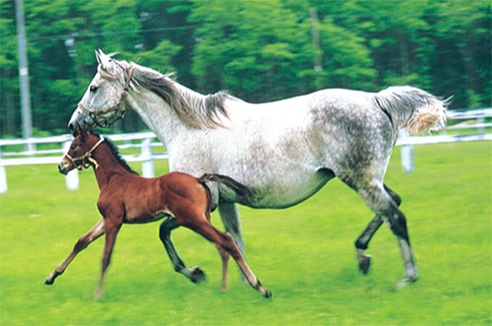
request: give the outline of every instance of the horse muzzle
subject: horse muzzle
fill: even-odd
[[[77,124],[81,126],[83,126],[85,122],[86,123],[91,127],[95,124],[91,117],[90,117],[86,114],[79,108],[77,108],[73,113],[67,127],[70,131],[74,137],[78,135],[74,134],[76,133],[76,128]]]
[[[59,163],[58,168],[59,172],[64,175],[67,175],[69,171],[73,169],[73,168],[74,167],[70,168],[71,162],[66,161],[65,158]]]

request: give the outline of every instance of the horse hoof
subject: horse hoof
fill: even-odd
[[[418,277],[410,276],[412,277],[404,277],[399,283],[394,286],[395,290],[398,290],[404,287],[408,284],[415,283],[418,279]]]
[[[49,280],[49,278],[46,278],[45,282],[43,283],[46,285],[52,285],[54,282],[54,280]]]
[[[198,267],[193,267],[191,270],[189,278],[192,282],[196,284],[201,283],[206,280],[206,276],[203,270],[202,270]]]
[[[272,298],[273,295],[271,291],[269,290],[265,290],[265,292],[263,294],[265,298]]]
[[[365,275],[368,273],[371,263],[371,256],[365,255],[361,256],[359,256],[359,268]]]

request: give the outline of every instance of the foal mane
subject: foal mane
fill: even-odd
[[[120,165],[128,171],[130,172],[138,175],[138,173],[131,168],[128,164],[123,158],[119,152],[117,145],[114,144],[109,138],[105,137],[102,138],[104,138],[104,142],[113,154]],[[98,134],[94,134],[96,135],[100,137]]]
[[[130,64],[134,66],[134,70],[131,81],[134,85],[151,91],[163,99],[172,109],[183,123],[191,128],[200,129],[211,129],[224,126],[219,119],[222,117],[229,118],[228,110],[225,105],[225,100],[233,97],[227,93],[222,91],[217,93],[204,96],[196,94],[192,91],[188,92],[181,90],[176,87],[176,82],[172,79],[173,73],[162,74],[152,69],[141,66],[135,63]],[[122,68],[130,66],[129,62],[113,60]],[[125,79],[127,72],[125,68]]]

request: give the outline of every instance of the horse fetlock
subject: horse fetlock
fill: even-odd
[[[48,276],[45,281],[44,284],[48,285],[52,285],[57,277],[63,273],[65,271],[60,271],[56,270]]]
[[[405,272],[405,278],[407,278],[413,282],[417,281],[419,279],[419,275],[418,272],[415,267],[411,267],[413,268],[408,268]]]
[[[272,290],[266,289],[264,288],[259,280],[257,278],[256,282],[256,286],[253,287],[258,290],[265,298],[271,298],[273,295],[271,291]]]
[[[358,238],[355,242],[355,247],[359,250],[366,250],[368,247],[368,241],[364,241],[360,238]]]

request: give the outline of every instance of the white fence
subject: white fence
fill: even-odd
[[[0,139],[0,193],[7,192],[7,182],[5,166],[37,164],[57,164],[68,148],[73,138],[70,134],[39,138],[19,139]],[[492,108],[473,110],[448,111],[447,116],[448,120],[469,120],[467,121],[440,129],[439,135],[427,136],[410,136],[402,131],[396,145],[401,147],[401,160],[404,171],[409,172],[414,170],[413,146],[417,144],[427,144],[474,141],[492,141],[492,133],[447,135],[445,134],[447,130],[466,129],[477,129],[482,132],[487,128],[492,127],[492,123],[484,123],[484,117],[492,117]],[[154,177],[154,160],[168,159],[167,153],[153,153],[153,148],[163,146],[152,132],[142,132],[129,134],[112,135],[106,136],[115,141],[124,141],[125,143],[119,146],[120,149],[135,148],[140,148],[140,154],[130,155],[123,155],[124,159],[130,162],[142,162],[142,176],[149,177]],[[73,170],[66,177],[67,188],[73,190],[78,189],[78,177],[77,170]],[[2,152],[3,147],[23,145],[33,149],[19,152]],[[56,143],[60,145],[59,149],[36,150],[36,144]],[[140,144],[132,144],[133,140],[141,140]]]
[[[403,170],[408,173],[414,171],[414,160],[413,145],[445,143],[479,141],[492,141],[492,133],[482,133],[446,135],[447,130],[477,129],[484,132],[486,128],[492,127],[492,123],[485,123],[485,118],[492,117],[492,108],[482,108],[484,109],[464,110],[460,110],[448,111],[446,115],[448,120],[465,120],[463,121],[440,129],[438,135],[420,136],[410,136],[403,130],[401,130],[396,146],[402,146],[401,151],[401,162]]]
[[[21,139],[0,139],[0,194],[7,191],[7,184],[5,166],[43,164],[58,164],[63,156],[68,150],[70,144],[73,138],[70,134],[65,135],[37,138]],[[163,159],[168,159],[168,153],[153,153],[153,147],[164,147],[157,139],[154,133],[150,132],[141,132],[137,133],[114,135],[104,135],[113,141],[124,141],[125,143],[119,146],[119,149],[140,148],[140,154],[128,155],[122,155],[125,160],[131,162],[142,162],[142,175],[146,177],[154,177],[154,160]],[[73,190],[78,189],[78,175],[77,170],[72,170],[66,177],[66,184],[68,189]],[[29,148],[34,148],[32,151],[27,150],[20,152],[2,152],[2,147],[13,146],[23,145]],[[39,150],[35,149],[35,145],[49,143],[59,144],[59,149]],[[140,144],[132,144],[133,140],[141,140]]]

